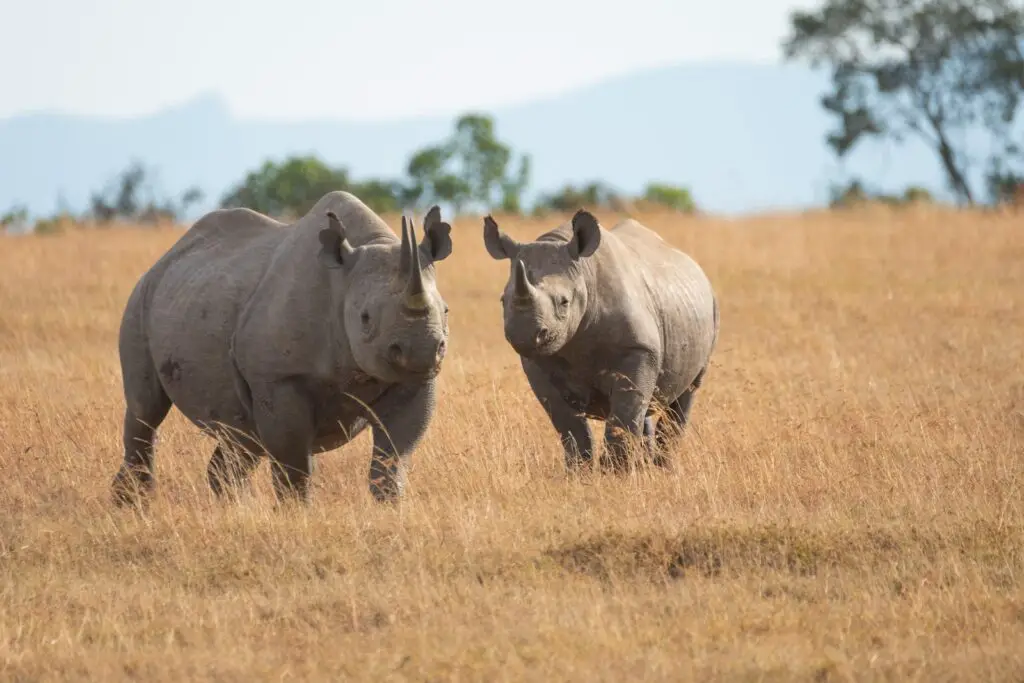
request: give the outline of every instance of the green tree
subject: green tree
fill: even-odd
[[[407,170],[410,180],[405,199],[408,203],[421,206],[437,202],[450,203],[456,213],[473,204],[485,210],[498,206],[507,211],[520,211],[523,193],[530,182],[530,159],[526,156],[521,156],[516,170],[511,169],[513,154],[511,148],[497,138],[494,120],[485,114],[468,113],[456,119],[452,136],[446,140],[418,151],[411,157]]]
[[[697,209],[689,189],[656,182],[652,182],[647,185],[642,196],[643,200],[685,213],[692,213]]]
[[[599,181],[593,181],[581,186],[566,184],[560,189],[540,196],[537,201],[535,211],[539,213],[546,211],[558,211],[565,212],[574,211],[581,207],[588,207],[594,209],[607,208],[620,199],[620,195],[609,186]]]
[[[222,208],[243,207],[288,220],[293,220],[305,214],[327,193],[337,190],[351,191],[376,212],[392,212],[399,209],[405,189],[398,182],[378,179],[352,180],[347,169],[331,167],[314,155],[291,156],[279,162],[267,160],[257,169],[248,173],[243,180],[228,191],[221,200]]]
[[[403,196],[404,204],[422,206],[442,202],[451,204],[457,214],[470,199],[471,189],[462,179],[446,169],[451,158],[450,150],[444,145],[434,145],[418,151],[410,158],[407,169],[407,173],[411,180]]]
[[[782,45],[786,59],[806,59],[812,66],[829,65],[832,75],[832,90],[821,99],[822,106],[838,118],[838,129],[829,134],[828,143],[840,158],[869,136],[899,142],[914,135],[933,148],[952,191],[962,203],[975,204],[978,194],[971,181],[973,167],[979,163],[993,169],[1020,159],[1021,150],[1013,138],[1014,124],[1024,88],[1024,56],[1020,45],[1024,29],[1024,12],[1018,0],[825,0],[818,9],[791,14],[791,33]],[[965,147],[967,132],[980,129],[989,136],[992,151],[983,159],[973,159]]]
[[[905,188],[902,194],[890,194],[875,190],[869,190],[861,179],[854,179],[847,184],[833,184],[830,190],[830,200],[829,204],[831,208],[851,208],[875,202],[897,207],[917,203],[933,203],[933,196],[928,189],[914,185]]]
[[[907,188],[904,191],[902,199],[903,203],[932,203],[934,199],[931,192],[926,188],[914,185]]]
[[[0,227],[5,231],[13,229],[18,230],[22,229],[28,222],[28,208],[20,204],[12,207],[0,216]]]
[[[358,197],[373,210],[378,213],[397,212],[401,211],[401,199],[405,190],[404,186],[396,181],[371,179],[354,183],[349,190]]]
[[[531,170],[531,162],[529,156],[523,155],[520,159],[519,167],[515,176],[501,179],[501,190],[502,194],[501,209],[504,213],[517,214],[523,213],[522,196],[528,186]]]
[[[1000,204],[1014,202],[1021,188],[1024,188],[1024,174],[1010,169],[1004,163],[996,162],[986,175],[986,185],[988,193],[993,203]]]
[[[139,161],[132,161],[118,176],[108,183],[102,191],[94,192],[90,198],[90,208],[87,213],[95,220],[101,223],[122,220],[145,224],[180,220],[192,205],[201,201],[203,197],[202,191],[197,187],[188,188],[178,199],[168,197],[162,198],[157,197],[152,177],[153,172]]]
[[[351,183],[346,169],[333,169],[314,155],[290,157],[279,163],[272,160],[265,161],[261,167],[248,173],[242,181],[227,192],[220,202],[223,208],[242,207],[287,220],[302,216],[325,194],[333,190],[347,189]]]

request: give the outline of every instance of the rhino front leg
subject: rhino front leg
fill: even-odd
[[[274,491],[279,502],[296,499],[302,502],[309,502],[309,480],[312,470],[312,458],[311,453],[315,428],[313,409],[310,401],[298,387],[291,383],[269,386],[261,396],[254,392],[253,411],[261,443],[271,460]]]
[[[530,361],[523,359],[522,366],[532,390],[560,437],[563,448],[566,470],[575,471],[592,462],[593,454],[593,439],[591,430],[586,418],[568,404],[540,367]]]
[[[647,419],[647,412],[657,379],[657,366],[648,353],[637,353],[627,356],[616,371],[611,374],[610,413],[605,426],[605,448],[601,460],[602,466],[617,472],[623,472],[628,469],[630,452],[636,447],[646,448],[651,440],[646,435],[652,426]]]
[[[411,454],[425,433],[433,415],[436,403],[435,380],[430,380],[422,384],[414,385],[400,385],[393,388],[373,407],[374,414],[370,416],[373,434],[373,447],[368,477],[369,491],[378,502],[393,502],[401,496],[405,487],[408,461]]]

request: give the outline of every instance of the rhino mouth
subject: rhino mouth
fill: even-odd
[[[403,370],[401,373],[412,379],[432,379],[438,376],[441,372],[442,362],[439,361],[429,368],[424,370]]]
[[[508,336],[507,340],[516,352],[523,356],[530,357],[548,356],[557,352],[561,347],[560,339],[555,333],[545,328],[541,328],[526,338],[516,335]]]
[[[388,364],[374,372],[372,376],[378,381],[393,384],[415,383],[434,379],[441,373],[441,364],[439,363],[434,366],[426,369],[411,369],[398,367]]]
[[[432,352],[424,353],[424,349],[418,344],[412,346],[398,342],[391,344],[380,359],[381,363],[381,370],[395,381],[410,381],[434,378],[439,374],[446,354],[446,340],[442,339],[437,342]]]
[[[514,350],[520,355],[526,357],[543,357],[552,355],[558,351],[560,347],[555,339],[541,342],[510,342]]]

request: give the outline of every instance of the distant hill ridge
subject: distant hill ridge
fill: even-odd
[[[827,202],[829,182],[856,173],[881,188],[896,189],[915,183],[941,191],[943,181],[930,151],[918,145],[899,150],[875,144],[863,147],[840,167],[823,141],[831,122],[819,106],[819,97],[827,86],[827,76],[798,66],[710,63],[668,67],[635,73],[519,105],[486,110],[496,118],[499,138],[533,157],[533,173],[527,199],[570,182],[603,181],[623,191],[637,193],[649,179],[689,186],[702,210],[728,214],[805,208]],[[207,94],[148,116],[129,119],[103,118],[49,113],[25,114],[0,121],[0,212],[20,202],[36,215],[54,212],[60,196],[71,210],[84,210],[91,191],[99,189],[135,157],[156,170],[160,193],[175,194],[195,184],[208,196],[196,211],[209,210],[229,186],[267,158],[314,152],[330,164],[347,166],[356,178],[400,176],[412,151],[446,137],[457,114],[381,122],[313,120],[306,122],[276,122],[234,118],[219,96]]]

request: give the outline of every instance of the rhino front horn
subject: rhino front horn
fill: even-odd
[[[528,281],[525,266],[521,259],[517,259],[513,271],[513,280],[514,294],[516,298],[524,301],[532,299],[532,287]]]
[[[420,252],[414,222],[409,220],[409,249],[411,253],[411,265],[408,282],[405,291],[404,303],[407,308],[413,311],[422,311],[428,307],[428,301],[426,297],[420,258]]]
[[[403,277],[407,277],[411,266],[412,255],[409,248],[409,244],[408,223],[406,215],[403,214],[401,218],[402,237],[400,263],[399,272]]]

